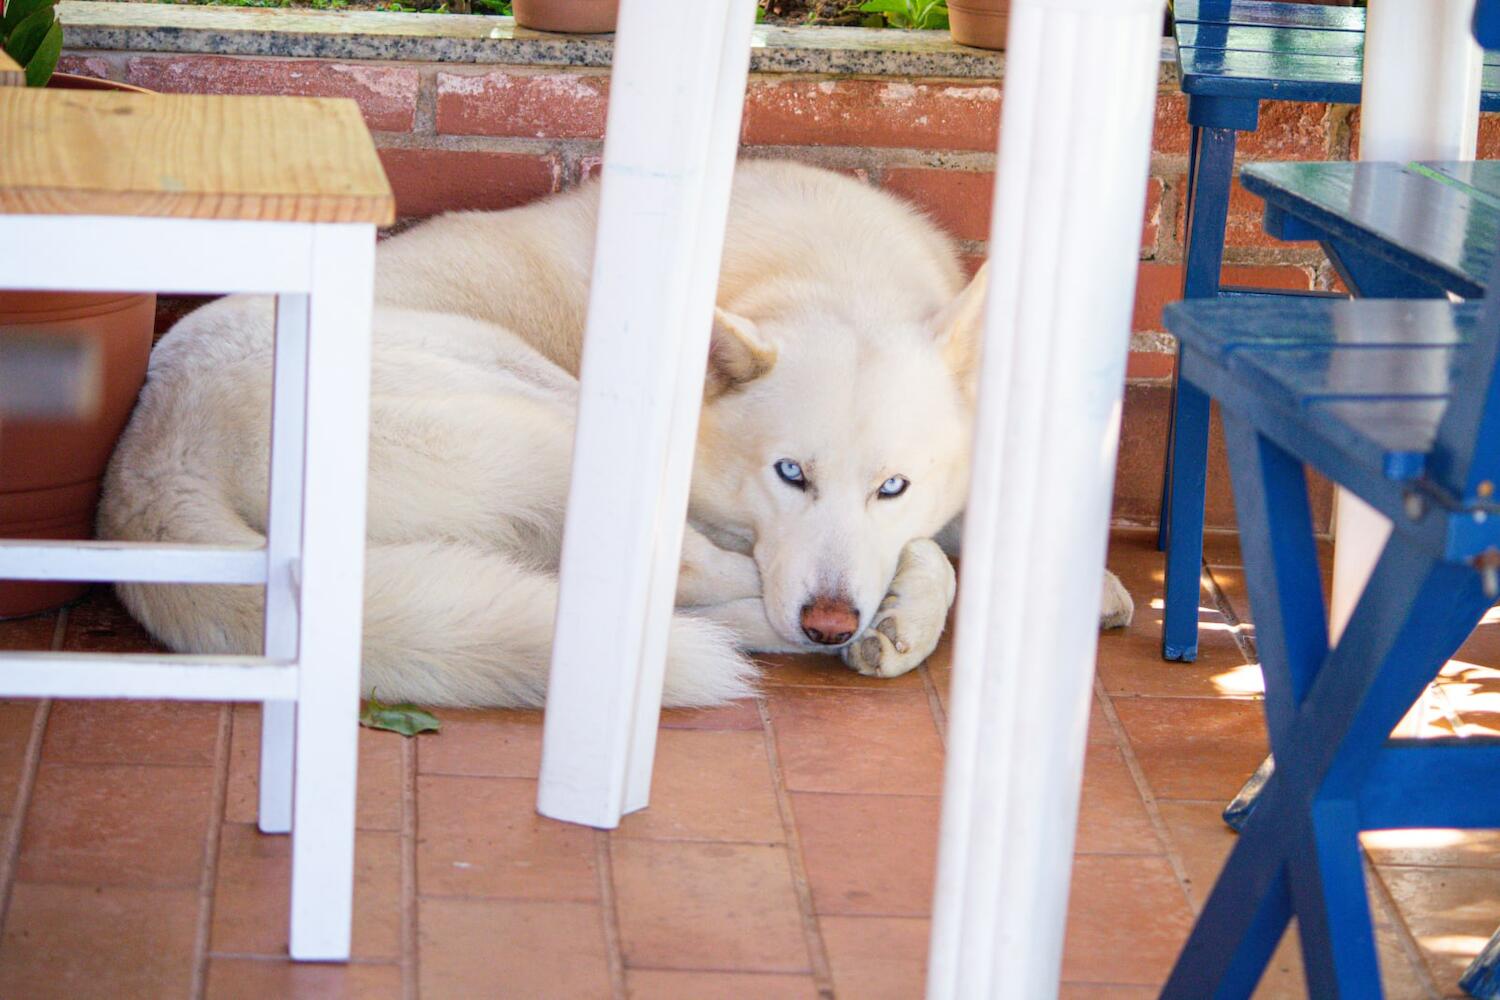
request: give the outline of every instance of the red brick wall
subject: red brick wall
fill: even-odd
[[[494,209],[517,205],[574,184],[597,170],[608,92],[608,70],[94,52],[64,57],[65,70],[118,79],[164,91],[336,95],[357,100],[374,134],[405,220],[451,209]],[[919,204],[960,241],[973,264],[982,259],[988,227],[1001,91],[995,81],[834,78],[766,74],[751,78],[742,133],[744,155],[788,157],[840,169]],[[1115,513],[1120,522],[1155,523],[1172,362],[1169,339],[1162,335],[1161,307],[1178,297],[1182,257],[1182,202],[1189,145],[1185,100],[1172,84],[1162,85],[1141,248],[1141,263]],[[1315,246],[1278,244],[1262,234],[1258,199],[1238,190],[1230,207],[1227,257],[1229,281],[1292,288],[1331,287],[1332,274]],[[1241,142],[1243,158],[1340,158],[1348,156],[1356,126],[1347,107],[1286,103],[1266,106],[1260,131]],[[1209,525],[1231,528],[1233,519],[1221,449],[1216,444],[1210,484]],[[1500,148],[1500,127],[1487,120],[1482,142]],[[1326,511],[1326,491],[1319,491],[1319,508]]]

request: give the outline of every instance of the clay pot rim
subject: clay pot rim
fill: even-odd
[[[48,83],[49,88],[77,90],[104,90],[149,95],[155,92],[136,85],[100,78],[63,72],[54,72]]]

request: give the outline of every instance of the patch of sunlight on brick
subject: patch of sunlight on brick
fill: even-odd
[[[1479,953],[1488,942],[1487,938],[1470,935],[1434,935],[1421,937],[1419,941],[1423,948],[1438,954],[1449,955],[1471,958]]]
[[[1258,664],[1244,664],[1214,675],[1211,680],[1219,692],[1226,695],[1247,695],[1264,693],[1263,675]]]

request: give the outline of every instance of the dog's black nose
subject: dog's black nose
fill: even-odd
[[[800,620],[803,632],[812,642],[824,645],[840,645],[851,639],[859,624],[859,615],[857,609],[845,599],[818,597],[801,608]]]

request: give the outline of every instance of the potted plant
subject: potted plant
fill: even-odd
[[[948,0],[951,33],[954,41],[960,44],[989,49],[1004,50],[1006,43],[1010,0]]]
[[[0,426],[0,538],[79,539],[91,537],[101,476],[143,384],[152,341],[156,301],[155,294],[0,291],[0,328],[22,328],[29,332],[92,336],[100,351],[102,378],[100,405],[92,419],[73,422],[10,421]],[[25,69],[27,85],[53,88],[146,91],[128,85],[53,72],[61,52],[62,30],[50,0],[6,0],[0,22],[0,47]],[[41,582],[0,582],[0,617],[35,613],[74,599],[84,591],[84,585]]]
[[[614,32],[619,0],[513,0],[512,11],[518,25],[537,30],[572,33],[593,33]]]

